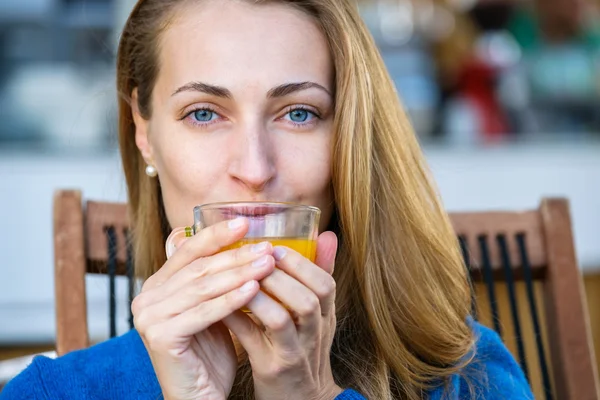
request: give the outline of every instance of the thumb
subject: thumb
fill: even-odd
[[[338,245],[338,241],[337,237],[334,233],[330,231],[326,231],[319,235],[317,239],[317,244],[316,257],[315,264],[317,265],[330,274],[332,274],[334,269]]]

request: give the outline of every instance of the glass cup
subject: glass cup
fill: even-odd
[[[285,246],[298,252],[311,261],[315,262],[320,213],[320,209],[316,207],[289,203],[269,202],[224,202],[200,205],[194,208],[194,226],[175,229],[168,238],[165,245],[167,257],[171,256],[176,251],[176,245],[182,238],[193,236],[202,229],[221,222],[241,217],[247,218],[249,222],[249,228],[244,238],[229,246],[223,248],[222,251],[238,248],[244,245],[268,241],[274,246]]]

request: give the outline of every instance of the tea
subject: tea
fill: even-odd
[[[268,241],[274,246],[285,246],[299,253],[314,263],[316,255],[316,242],[317,241],[305,238],[292,238],[270,237],[253,237],[251,238],[245,238],[227,247],[223,248],[223,251],[238,248],[248,244],[254,244]]]

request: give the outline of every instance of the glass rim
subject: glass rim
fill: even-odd
[[[210,210],[225,209],[231,207],[246,207],[253,208],[260,207],[280,209],[284,209],[294,211],[306,211],[320,213],[321,211],[318,207],[289,202],[258,201],[234,201],[230,202],[217,202],[200,204],[194,207],[194,211]]]

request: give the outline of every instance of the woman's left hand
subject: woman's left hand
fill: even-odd
[[[261,281],[261,287],[283,303],[288,309],[261,291],[247,306],[263,329],[247,315],[239,311],[226,318],[223,322],[235,335],[248,354],[252,369],[256,400],[304,400],[308,399],[331,400],[343,391],[335,384],[330,364],[330,351],[336,327],[335,304],[335,282],[332,276],[337,248],[337,238],[333,232],[323,232],[317,240],[317,254],[315,264],[287,247],[276,247],[274,253],[277,269],[268,277]]]

